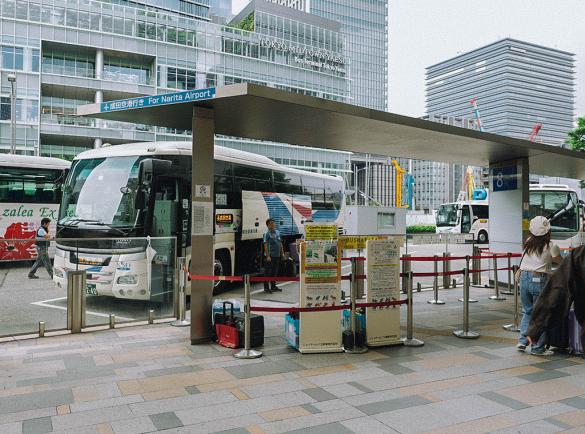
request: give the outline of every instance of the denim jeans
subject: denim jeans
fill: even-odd
[[[523,310],[523,314],[520,326],[520,334],[519,343],[526,345],[529,343],[526,337],[526,333],[529,325],[534,305],[540,293],[544,287],[548,279],[546,275],[541,274],[537,275],[531,272],[522,271],[519,285],[520,287],[520,294]],[[544,332],[539,339],[537,343],[532,346],[531,352],[537,353],[541,353],[545,350],[546,338],[546,332]]]

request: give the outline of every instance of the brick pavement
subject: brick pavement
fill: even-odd
[[[501,324],[509,322],[511,301],[490,302],[484,289],[472,290],[480,302],[471,307],[472,327],[482,332],[482,338],[472,341],[459,340],[450,334],[460,324],[461,306],[455,299],[461,294],[460,289],[443,292],[446,306],[432,306],[424,303],[431,293],[417,294],[415,307],[417,335],[427,342],[422,348],[391,347],[374,349],[363,355],[330,354],[302,355],[288,348],[282,338],[282,316],[271,315],[266,318],[268,327],[264,358],[249,361],[233,359],[231,351],[213,344],[197,346],[189,345],[188,329],[174,328],[166,324],[125,328],[75,335],[0,343],[0,433],[82,433],[117,434],[155,432],[182,433],[270,433],[293,432],[330,433],[403,433],[426,432],[449,433],[514,433],[585,432],[585,359],[567,356],[536,357],[514,351],[514,334],[501,330]]]

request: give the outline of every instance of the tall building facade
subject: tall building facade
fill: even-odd
[[[553,145],[562,145],[567,137],[567,133],[573,126],[573,111],[575,95],[574,76],[574,55],[560,50],[507,38],[428,67],[426,73],[426,102],[428,120],[440,121],[444,118],[465,119],[463,127],[479,128],[471,101],[475,99],[484,131],[525,139],[529,137],[536,124],[541,126],[535,141]],[[413,166],[419,204],[425,209],[434,210],[442,203],[456,200],[464,168],[443,163],[416,161]],[[481,171],[475,168],[477,181],[481,185]]]
[[[567,137],[567,132],[572,128],[575,96],[574,73],[574,54],[560,50],[507,38],[428,67],[426,73],[427,115],[470,116],[472,111],[470,101],[475,98],[481,115],[481,123],[485,131],[524,139],[528,138],[535,124],[542,126],[536,140],[550,145],[562,145]]]
[[[344,53],[344,40],[339,23],[302,13],[277,16],[262,10],[256,15],[263,28],[247,30],[217,24],[201,19],[160,9],[155,1],[39,0],[1,0],[0,8],[0,152],[10,149],[11,117],[9,74],[16,74],[16,144],[19,152],[31,154],[38,150],[43,155],[71,158],[79,152],[106,142],[113,144],[135,141],[172,140],[188,139],[190,132],[85,118],[73,117],[77,105],[180,90],[250,82],[338,101],[350,101],[349,62]],[[182,2],[165,0],[166,6]],[[209,6],[209,0],[194,2]],[[308,165],[303,157],[302,165]]]

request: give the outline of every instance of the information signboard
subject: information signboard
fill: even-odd
[[[393,237],[385,240],[368,240],[366,244],[367,252],[367,303],[380,303],[400,300],[400,248],[402,244],[402,237]],[[368,346],[376,346],[397,344],[401,342],[400,337],[400,305],[380,308],[374,307],[366,307],[366,342]]]
[[[204,88],[163,94],[117,100],[104,102],[100,104],[100,112],[104,113],[123,110],[144,108],[165,105],[206,100],[214,98],[216,93],[216,88]]]

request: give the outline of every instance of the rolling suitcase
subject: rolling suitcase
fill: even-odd
[[[583,346],[581,340],[581,327],[578,322],[575,315],[574,309],[571,309],[569,313],[568,320],[569,347],[569,351],[573,354],[583,354]]]
[[[264,317],[260,315],[252,314],[250,316],[250,328],[251,326],[250,344],[251,348],[254,348],[262,346],[264,342]],[[243,346],[245,342],[245,313],[236,313],[234,316],[235,326],[238,332],[239,336],[240,345]]]
[[[233,306],[232,302],[223,302],[222,322],[220,323],[216,322],[215,328],[218,342],[222,346],[230,348],[238,348],[240,343],[238,330],[235,325]],[[226,305],[230,305],[230,315],[228,318],[226,311]]]

